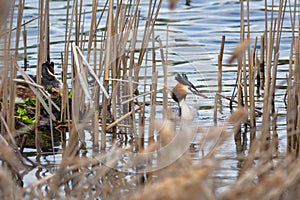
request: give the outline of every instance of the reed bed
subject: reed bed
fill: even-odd
[[[25,1],[15,2],[0,0],[0,15],[1,65],[1,108],[0,119],[1,123],[0,148],[0,199],[59,199],[63,198],[80,199],[254,199],[299,199],[299,151],[300,147],[298,129],[300,125],[298,94],[299,94],[300,44],[296,28],[298,21],[295,14],[298,7],[282,0],[276,5],[272,4],[271,11],[265,8],[266,18],[266,26],[260,38],[251,39],[250,18],[251,1],[241,1],[240,43],[229,59],[229,63],[237,66],[237,83],[232,96],[228,97],[222,94],[222,68],[225,63],[223,56],[226,52],[226,39],[223,35],[218,60],[218,88],[215,96],[214,127],[206,128],[190,120],[172,119],[169,111],[168,82],[168,41],[162,41],[155,33],[155,23],[163,1],[157,0],[149,1],[147,17],[144,24],[140,20],[140,1],[119,2],[107,1],[102,5],[96,0],[92,0],[90,18],[86,17],[87,13],[83,9],[83,1],[67,0],[64,53],[62,52],[62,79],[63,87],[59,93],[59,105],[41,85],[41,66],[44,61],[50,61],[49,10],[49,0],[39,0],[39,16],[23,23],[22,14]],[[287,148],[286,155],[276,155],[277,140],[276,131],[277,116],[275,103],[277,82],[277,69],[281,36],[285,15],[289,15],[292,29],[292,39],[286,93]],[[28,159],[23,152],[24,147],[18,147],[16,137],[22,135],[25,141],[29,131],[35,131],[34,143],[38,160],[41,155],[41,114],[46,111],[53,156],[57,155],[54,151],[54,131],[59,131],[61,142],[61,160],[51,167],[51,173],[40,177],[29,184],[24,181],[24,177],[33,169],[43,170],[46,166]],[[19,40],[23,28],[24,54],[24,67],[27,67],[26,48],[26,32],[25,25],[38,20],[38,42],[37,79],[36,84],[19,65]],[[17,74],[21,74],[23,78],[33,92],[36,100],[34,109],[35,121],[32,126],[23,126],[21,130],[16,127],[17,120],[16,113]],[[229,159],[239,161],[240,167],[235,181],[224,186],[217,174],[222,167],[222,162]],[[226,142],[235,139],[237,155],[233,157],[219,156],[218,152]],[[216,119],[223,99],[230,102],[231,114],[222,125]],[[195,145],[205,152],[196,164],[190,151]],[[255,97],[264,95],[263,111],[257,108]],[[163,116],[156,116],[156,111],[158,106],[164,110]],[[247,135],[250,129],[250,144],[247,150]],[[203,147],[211,143],[215,144],[207,150]],[[170,7],[174,8],[176,1],[170,1]],[[18,19],[12,17],[17,8]],[[67,78],[69,73],[71,77],[69,86]],[[55,108],[59,113],[58,118],[54,112]],[[162,94],[162,98],[158,99],[158,94]],[[257,118],[262,116],[261,123]],[[84,29],[88,23],[89,29]],[[272,10],[276,6],[278,11]],[[158,85],[161,78],[162,85]],[[14,47],[11,42],[14,38]]]

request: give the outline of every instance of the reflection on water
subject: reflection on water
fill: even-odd
[[[213,125],[214,100],[217,89],[217,64],[222,35],[226,35],[224,61],[228,59],[231,52],[240,41],[240,3],[233,1],[214,1],[205,0],[201,1],[192,1],[190,6],[186,6],[183,2],[178,2],[176,9],[171,12],[165,2],[159,15],[155,35],[165,40],[168,26],[168,57],[170,64],[168,68],[169,76],[169,89],[175,85],[174,74],[186,72],[190,80],[209,98],[205,99],[194,95],[188,96],[187,101],[190,107],[197,109],[197,122],[206,130]],[[250,140],[248,130],[242,128],[241,133],[227,139],[225,143],[221,145],[217,156],[221,158],[229,158],[222,161],[221,167],[214,176],[220,179],[221,185],[225,185],[237,177],[240,163],[236,158],[240,154],[248,152]],[[50,58],[57,64],[61,63],[60,54],[64,51],[65,29],[66,1],[50,1],[50,31],[51,48]],[[54,154],[45,154],[38,158],[33,155],[28,154],[28,158],[39,165],[28,173],[25,177],[25,186],[30,184],[33,180],[50,174],[61,159],[61,152]],[[281,87],[276,90],[277,95],[275,101],[278,114],[277,134],[278,138],[278,154],[285,152],[286,147],[285,106],[283,100],[285,88]],[[252,31],[251,40],[261,36],[265,27],[264,18],[264,1],[250,1],[250,12],[251,18],[250,27]],[[28,42],[27,53],[30,67],[35,68],[37,61],[37,21],[26,25],[28,33]],[[236,82],[236,65],[224,65],[223,70],[223,86],[222,95],[231,96]],[[280,60],[289,60],[289,50],[291,41],[289,24],[285,21],[280,52]],[[115,139],[111,134],[107,139],[107,147],[111,148],[113,139],[119,140],[119,146],[134,150],[136,142],[133,136],[129,136],[119,133]],[[230,114],[229,101],[225,99],[221,99],[218,104],[217,123],[221,127]],[[191,146],[191,154],[195,162],[200,162],[203,157],[207,155],[214,144],[209,142],[202,146]],[[24,20],[29,20],[38,15],[37,11],[38,1],[27,1],[24,13]],[[280,64],[278,68],[278,82],[280,86],[286,86],[285,75],[288,70],[288,64]],[[86,133],[85,142],[88,149],[81,151],[83,155],[92,156],[92,137]],[[145,18],[147,2],[141,1],[141,21]],[[257,108],[262,110],[263,95],[256,96]],[[90,3],[85,2],[87,15],[86,20],[90,19]],[[157,105],[157,118],[162,117],[162,105]],[[149,126],[149,110],[146,110],[146,117],[145,126]],[[123,175],[128,177],[128,182],[135,183],[129,173]],[[257,127],[261,127],[261,117],[257,116]],[[163,81],[160,76],[158,89],[163,86]],[[158,102],[163,101],[161,92],[158,96]],[[56,70],[56,74],[61,75],[59,66]],[[176,106],[175,102],[170,101],[170,106]],[[20,56],[23,52],[21,41]],[[89,30],[87,22],[84,29]],[[158,69],[162,70],[160,60]],[[150,77],[151,72],[146,72]],[[148,146],[148,140],[144,144]]]

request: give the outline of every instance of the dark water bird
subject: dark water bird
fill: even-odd
[[[187,75],[183,73],[182,75],[178,74],[175,78],[176,81],[178,82],[171,92],[171,96],[174,101],[178,103],[179,109],[179,114],[182,120],[183,119],[192,119],[193,117],[193,112],[191,111],[186,103],[186,98],[187,94],[192,94],[192,93],[197,95],[200,96],[207,98],[207,97],[199,92],[196,88],[188,79]]]
[[[49,90],[52,92],[60,93],[60,92],[62,89],[62,83],[54,74],[54,62],[52,62],[46,61],[46,62],[42,64],[42,68],[41,85],[45,90]],[[34,95],[33,93],[26,83],[18,83],[17,91],[17,95],[22,98],[31,97],[35,96]],[[37,76],[35,75],[29,75],[29,76],[36,84],[37,80]],[[23,77],[22,76],[18,76],[18,79],[23,79]]]
[[[62,87],[62,82],[59,80],[57,78],[54,74],[54,64],[55,63],[46,61],[46,62],[42,64],[42,73],[41,82],[42,86],[46,89],[48,88],[52,88],[61,89]]]

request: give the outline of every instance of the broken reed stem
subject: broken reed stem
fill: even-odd
[[[218,93],[221,93],[222,91],[222,72],[223,58],[225,42],[225,35],[223,35],[222,38],[221,43],[220,52],[218,56]],[[218,103],[220,100],[220,99],[218,95],[215,96],[214,113],[214,124],[216,127],[217,123],[217,115],[218,107]]]
[[[218,92],[221,93],[222,91],[222,65],[223,57],[225,42],[225,35],[223,35],[222,38],[220,50],[220,52],[218,56]]]

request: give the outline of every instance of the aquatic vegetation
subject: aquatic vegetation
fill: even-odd
[[[33,111],[29,108],[35,108],[36,104],[36,102],[34,98],[27,98],[24,103],[22,103],[16,104],[18,117],[19,117],[21,122],[27,124],[33,124],[35,122],[35,118],[34,111]]]

